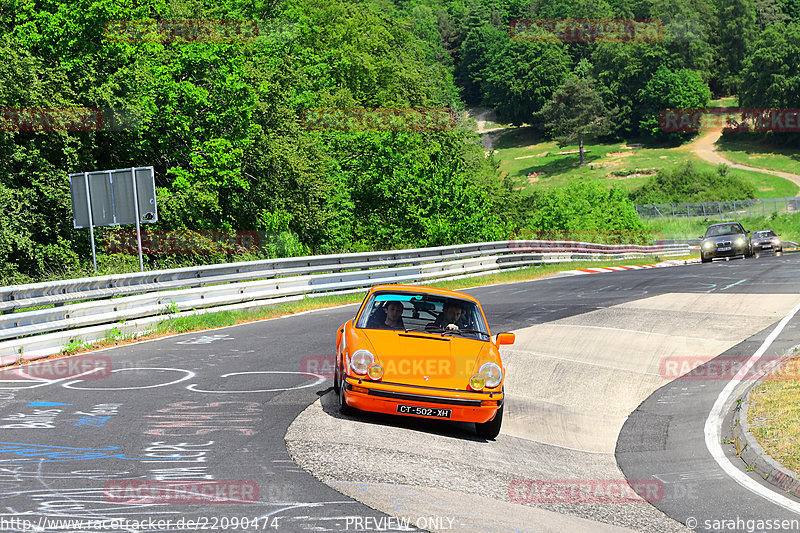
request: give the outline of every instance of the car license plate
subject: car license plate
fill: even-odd
[[[721,252],[726,251],[730,251],[732,248],[728,246],[729,247],[718,247],[717,250]]]
[[[397,412],[403,414],[407,414],[420,416],[424,416],[446,418],[451,418],[451,409],[429,408],[416,406],[398,405],[397,408]]]
[[[770,248],[773,246],[769,245],[762,245],[761,248],[763,249]]]

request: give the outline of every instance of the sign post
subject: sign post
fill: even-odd
[[[143,272],[143,262],[141,240],[140,222],[137,187],[136,169],[132,167],[131,172],[133,183],[133,188],[134,202],[136,225],[137,242],[140,272]]]
[[[133,224],[136,228],[140,271],[144,271],[141,238],[141,222],[156,223],[158,220],[153,167],[132,167],[124,169],[96,171],[70,174],[70,181],[74,229],[89,227],[95,273],[97,271],[96,254],[93,227]]]
[[[84,181],[85,185],[86,197],[88,207],[87,211],[89,220],[90,235],[90,239],[91,243],[94,272],[97,273],[97,268],[96,253],[94,236],[93,227],[91,203],[91,197],[89,193],[89,188],[88,173],[84,171]]]

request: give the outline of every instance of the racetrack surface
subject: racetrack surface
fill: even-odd
[[[711,357],[733,350],[747,351],[798,297],[797,255],[698,265],[553,278],[467,290],[481,300],[493,331],[516,331],[520,341],[507,352],[509,399],[504,432],[494,443],[478,439],[469,424],[437,424],[424,420],[368,415],[343,418],[333,408],[330,380],[308,376],[333,350],[336,328],[356,312],[353,305],[199,333],[186,334],[92,353],[92,357],[109,358],[110,374],[63,379],[30,371],[38,379],[0,380],[0,426],[5,426],[0,451],[2,519],[15,517],[97,519],[115,517],[140,519],[222,518],[243,517],[260,520],[258,530],[331,531],[403,530],[408,523],[430,530],[537,531],[686,531],[684,513],[728,509],[715,503],[717,497],[732,501],[750,494],[731,481],[722,492],[720,482],[696,485],[697,500],[668,493],[654,507],[647,503],[521,503],[509,488],[518,479],[641,479],[664,472],[711,474],[702,461],[677,470],[661,448],[650,446],[652,400],[672,386],[652,368],[660,357],[698,346],[696,355]],[[197,504],[113,501],[107,490],[122,480],[172,480],[246,481],[259,487],[257,501]],[[680,392],[672,395],[670,422],[691,429],[709,413],[705,403]],[[666,442],[699,461],[706,454],[701,427],[698,434],[670,433]],[[294,458],[341,494],[299,468],[287,452],[287,442]],[[174,525],[170,528],[140,527],[139,531],[187,531]],[[695,383],[701,395],[714,387]],[[655,417],[656,429],[664,428],[663,418]],[[794,329],[785,329],[787,346]]]

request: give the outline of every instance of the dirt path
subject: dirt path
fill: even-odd
[[[477,131],[481,137],[481,142],[485,150],[487,155],[492,151],[497,140],[505,133],[514,129],[513,127],[502,126],[498,127],[486,127],[490,123],[496,123],[497,117],[494,111],[490,108],[478,107],[468,108],[466,112],[467,116],[476,120],[477,126]]]
[[[715,147],[716,142],[720,139],[722,132],[721,128],[706,132],[697,137],[693,142],[683,147],[683,149],[693,152],[703,159],[714,164],[726,164],[732,168],[757,172],[779,176],[800,186],[800,175],[785,172],[747,166],[735,163],[727,159],[720,155]]]

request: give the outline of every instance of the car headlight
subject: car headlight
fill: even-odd
[[[713,243],[711,241],[707,241],[703,243],[703,247],[706,249],[709,249],[713,247]]]
[[[742,237],[736,239],[735,244],[740,247],[745,245],[745,241]]]
[[[492,362],[487,362],[482,365],[479,370],[479,374],[485,377],[485,386],[489,388],[497,387],[501,382],[503,378],[503,373],[501,368],[496,364]]]
[[[776,238],[774,239],[773,239],[772,243],[777,246],[781,245],[781,240],[777,238]]]
[[[383,375],[384,371],[382,366],[377,363],[369,365],[367,370],[367,374],[369,378],[376,381],[381,379]]]
[[[471,376],[469,384],[471,389],[478,391],[482,390],[485,386],[486,380],[483,375],[478,374]]]
[[[370,351],[363,349],[358,349],[352,356],[350,360],[350,367],[356,374],[363,375],[367,373],[369,366],[375,362],[374,356]]]

